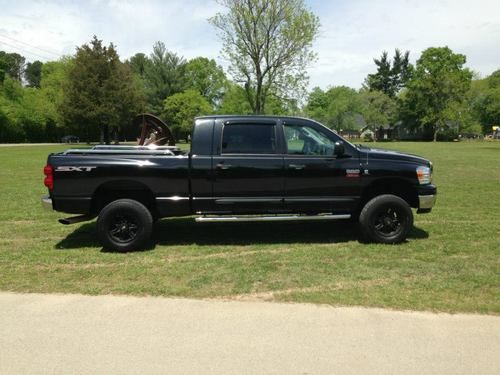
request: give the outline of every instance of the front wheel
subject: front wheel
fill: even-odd
[[[120,199],[110,203],[103,208],[99,214],[97,222],[97,229],[99,238],[104,248],[115,251],[123,252],[137,250],[144,248],[151,235],[153,219],[149,210],[142,204],[134,200],[128,199]]]
[[[359,218],[360,229],[364,237],[369,241],[381,243],[398,243],[403,242],[406,238],[413,225],[413,214],[411,208],[407,202],[398,196],[388,194],[378,196],[370,200],[362,209]]]

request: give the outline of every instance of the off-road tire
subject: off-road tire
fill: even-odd
[[[386,194],[375,197],[366,203],[359,216],[359,226],[363,239],[372,242],[389,244],[400,243],[406,240],[408,234],[413,226],[413,214],[411,208],[407,202],[401,198],[394,195]]]
[[[124,252],[144,249],[151,236],[153,220],[151,213],[145,206],[137,201],[129,199],[120,199],[112,202],[105,206],[99,214],[97,221],[97,228],[99,240],[105,249],[113,251]]]

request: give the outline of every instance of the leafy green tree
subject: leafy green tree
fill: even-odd
[[[194,117],[212,113],[212,109],[210,104],[206,98],[202,96],[199,92],[193,89],[188,89],[186,91],[169,96],[164,102],[164,115],[177,138],[183,137],[190,133]]]
[[[0,51],[0,84],[2,84],[3,83],[7,73],[8,63],[5,54],[6,53],[2,54],[3,51]]]
[[[0,112],[2,112],[4,117],[1,131],[0,140],[4,142],[40,142],[47,140],[47,126],[50,122],[50,114],[48,108],[53,104],[43,99],[39,89],[31,88],[23,88],[20,82],[7,76],[2,87],[2,92],[0,96]]]
[[[136,74],[140,77],[143,78],[145,77],[145,73],[148,66],[151,62],[148,58],[144,53],[137,53],[128,60],[126,62],[129,66],[132,72]]]
[[[371,91],[380,91],[390,97],[395,97],[402,88],[405,87],[411,76],[413,71],[413,67],[409,61],[409,50],[402,54],[400,50],[396,48],[394,56],[392,61],[388,58],[388,54],[385,50],[382,54],[380,59],[374,59],[375,64],[377,67],[377,72],[373,74],[369,74],[365,80],[365,86]]]
[[[362,107],[359,95],[354,89],[344,86],[340,86],[331,88],[325,92],[318,87],[314,88],[309,97],[305,109],[307,115],[329,127],[338,130],[358,129],[359,126],[356,120],[356,114],[361,113]]]
[[[3,84],[0,84],[0,142],[12,143],[17,142],[24,142],[26,137],[24,130],[20,122],[19,113],[21,109],[22,94],[23,94],[21,83],[6,75]]]
[[[407,86],[407,90],[405,94],[404,111],[406,117],[412,117],[410,122],[424,129],[436,142],[439,132],[449,128],[456,124],[459,129],[461,119],[457,109],[462,107],[471,83],[472,72],[464,66],[466,59],[465,55],[455,53],[447,47],[436,48],[432,47],[425,50],[417,62],[414,74]]]
[[[65,88],[69,83],[69,73],[74,64],[74,59],[69,57],[64,57],[59,60],[47,62],[42,66],[42,76],[40,84],[40,90],[42,95],[48,100],[46,101],[53,104],[47,109],[50,113],[58,128],[63,128],[66,124],[63,114],[67,112],[64,106],[66,103],[64,94]]]
[[[32,63],[31,62],[27,63],[24,73],[24,76],[27,82],[29,87],[40,87],[41,76],[43,63],[37,60]]]
[[[472,82],[476,84],[473,86],[474,94],[472,95],[473,103],[473,107],[478,118],[479,118],[484,135],[492,132],[492,126],[500,126],[500,70],[497,70],[485,79],[478,82]],[[482,87],[476,87],[480,85]]]
[[[23,91],[23,95],[19,109],[18,114],[19,121],[23,129],[26,136],[26,141],[31,142],[42,142],[48,140],[55,141],[55,123],[54,104],[48,100],[39,89],[33,88],[25,88]]]
[[[151,63],[145,64],[144,79],[145,87],[147,98],[147,110],[156,114],[160,114],[163,109],[163,103],[166,98],[177,93],[183,92],[186,87],[185,72],[186,61],[173,52],[167,50],[163,42],[156,42],[153,47],[153,51],[149,59]]]
[[[272,95],[287,99],[300,97],[305,90],[307,82],[306,66],[316,58],[311,49],[313,41],[318,34],[319,26],[319,19],[305,7],[303,0],[221,0],[221,4],[226,8],[227,13],[219,13],[209,21],[219,30],[219,35],[223,43],[223,55],[228,58],[231,64],[229,69],[237,83],[244,87],[247,101],[255,114],[265,113],[267,99]]]
[[[23,93],[23,88],[21,84],[18,80],[14,79],[9,76],[7,76],[4,81],[1,87],[3,96],[8,100],[14,102],[18,102],[22,99]]]
[[[397,103],[395,99],[390,97],[381,91],[377,91],[361,90],[359,96],[361,103],[361,113],[368,126],[374,130],[380,126],[389,125],[394,123],[397,115]]]
[[[244,89],[240,86],[228,80],[225,87],[221,105],[217,111],[217,113],[222,114],[241,114],[243,115],[252,114],[252,109],[246,98],[246,94]]]
[[[101,141],[110,142],[110,130],[117,132],[121,126],[129,124],[141,108],[141,98],[134,81],[132,73],[127,65],[121,62],[113,44],[108,47],[103,46],[101,41],[94,36],[90,44],[85,44],[78,48],[73,62],[70,67],[68,74],[68,81],[64,89],[63,115],[68,122],[74,126],[79,133],[84,135],[87,141],[93,140],[100,131]]]
[[[42,72],[41,88],[23,87],[20,82],[7,76],[3,85],[0,85],[0,111],[4,114],[2,134],[0,136],[0,141],[7,142],[30,142],[57,141],[62,134],[62,127],[63,123],[59,111],[58,106],[62,99],[62,84],[55,86],[53,84],[55,74],[51,72],[55,66],[59,67],[64,62],[49,62],[43,65]]]
[[[188,88],[192,88],[196,90],[211,103],[212,107],[216,109],[220,106],[222,98],[224,94],[224,90],[227,80],[226,76],[222,68],[216,64],[215,60],[202,57],[198,57],[193,59],[192,59],[186,64],[185,73],[186,84]]]
[[[13,79],[21,82],[23,76],[25,65],[25,57],[17,53],[8,53],[4,51],[0,51],[0,82],[3,82],[5,75],[9,75]]]

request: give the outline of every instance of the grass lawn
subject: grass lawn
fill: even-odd
[[[65,214],[42,211],[39,199],[46,191],[42,183],[42,170],[49,152],[64,150],[66,146],[0,147],[0,222],[0,290],[23,292],[71,292],[89,294],[122,294],[247,299],[386,307],[391,308],[455,312],[500,313],[500,142],[463,142],[459,143],[380,143],[375,146],[395,149],[418,154],[433,160],[435,167],[435,182],[438,187],[438,202],[431,214],[415,216],[415,227],[406,244],[392,245],[360,244],[354,227],[342,222],[196,224],[192,218],[166,219],[156,224],[153,249],[146,251],[123,254],[104,252],[96,241],[95,222],[63,226],[56,221]]]

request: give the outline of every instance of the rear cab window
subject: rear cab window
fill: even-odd
[[[276,128],[274,124],[258,123],[237,123],[235,124],[225,124],[223,130],[221,150],[221,154],[276,154],[277,150],[277,145]]]

